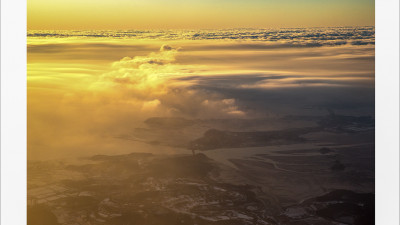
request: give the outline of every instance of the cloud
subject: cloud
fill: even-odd
[[[178,50],[166,45],[163,45],[159,52],[154,52],[145,56],[125,57],[118,61],[112,63],[112,70],[102,75],[98,84],[116,85],[120,88],[124,88],[140,90],[146,90],[146,92],[152,91],[154,92],[163,91],[164,83],[166,80],[173,76],[177,76],[180,74],[179,67],[171,64],[175,61],[175,55],[177,54]]]
[[[172,62],[175,61],[175,56],[177,52],[177,49],[175,49],[167,45],[163,45],[160,49],[160,52],[155,53],[153,52],[146,56],[136,56],[132,58],[130,57],[125,57],[119,61],[112,64],[113,68],[124,68],[129,69],[131,68],[136,69],[140,67],[140,66],[147,65],[149,66],[154,65],[164,65]]]
[[[358,41],[360,40],[351,42],[351,45],[361,45],[376,44],[374,42],[368,41]]]
[[[152,111],[156,109],[161,103],[158,99],[154,99],[156,100],[148,101],[144,102],[142,107],[141,110],[144,111]]]
[[[228,99],[216,92],[212,93],[208,93],[191,87],[197,82],[189,78],[201,73],[200,67],[191,65],[181,65],[176,63],[176,57],[179,52],[179,48],[175,48],[169,45],[162,45],[159,51],[150,53],[144,56],[125,57],[118,61],[112,63],[111,70],[99,77],[98,81],[91,85],[90,90],[100,93],[103,98],[114,103],[127,104],[133,107],[141,106],[139,111],[148,113],[146,117],[155,116],[177,116],[201,118],[214,117],[242,117],[246,115],[236,104],[234,99]]]
[[[161,52],[166,51],[167,51],[178,50],[174,48],[169,45],[165,44],[161,46],[160,50]]]
[[[33,38],[56,37],[66,39],[72,39],[77,37],[118,39],[125,38],[136,40],[221,40],[261,42],[285,42],[294,47],[316,47],[321,46],[343,44],[347,41],[362,40],[370,40],[366,43],[374,44],[375,27],[358,27],[316,28],[294,28],[272,29],[250,29],[241,28],[226,30],[207,30],[197,31],[187,30],[183,32],[178,30],[174,30],[162,31],[158,30],[148,31],[133,30],[125,31],[78,31],[74,32],[62,31],[36,31],[32,30],[28,31],[28,37]],[[286,47],[284,45],[279,47]]]
[[[246,115],[247,114],[243,111],[239,110],[239,108],[236,104],[235,99],[231,98],[232,99],[218,99],[212,100],[206,99],[200,104],[209,110],[211,110],[214,115],[214,117],[217,116],[217,117],[222,115],[225,114],[225,116],[242,117]]]
[[[141,111],[149,112],[153,116],[177,116],[198,118],[225,117],[243,117],[260,116],[275,113],[280,113],[291,108],[291,110],[307,107],[330,107],[351,108],[349,103],[353,101],[353,108],[366,106],[371,102],[370,98],[374,84],[373,74],[367,74],[345,70],[348,74],[335,71],[322,71],[318,68],[330,69],[330,65],[320,64],[313,64],[317,72],[309,73],[282,71],[275,72],[261,71],[226,71],[220,72],[216,69],[182,63],[177,59],[186,55],[180,56],[179,48],[163,44],[157,52],[153,52],[143,56],[125,57],[113,63],[110,71],[101,76],[98,85],[104,85],[111,96],[119,102],[137,102]],[[333,65],[343,57],[347,62],[352,63],[352,58],[325,51],[323,55],[316,54],[301,58],[302,54],[295,52],[290,60],[297,63],[294,68],[300,68],[304,65],[295,61],[303,60],[332,62]],[[345,97],[341,92],[349,94],[350,88],[355,91],[367,93],[366,98],[352,97]],[[236,47],[253,49],[253,44],[246,45],[238,43]],[[253,58],[258,65],[264,59]],[[352,55],[354,59],[358,55]],[[363,53],[359,54],[364,57]]]

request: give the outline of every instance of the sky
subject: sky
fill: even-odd
[[[374,0],[249,0],[245,1],[231,0],[221,0],[217,1],[207,0],[145,0],[27,0],[28,30],[68,30],[73,29],[78,30],[91,29],[95,30],[120,29],[207,29],[230,28],[268,28],[291,27],[362,26],[369,26],[374,25]]]

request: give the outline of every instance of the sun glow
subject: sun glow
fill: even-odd
[[[176,0],[167,1],[153,0],[149,1],[105,0],[99,1],[87,0],[83,1],[49,0],[29,0],[28,5],[28,29],[68,29],[72,30],[107,29],[161,29],[204,28],[208,29],[213,28],[260,27],[266,28],[277,27],[305,27],[328,26],[359,26],[374,25],[374,0],[362,0],[317,1],[313,0],[297,1],[288,0],[280,1],[261,1],[257,0],[243,1],[199,1],[193,0],[184,2]]]

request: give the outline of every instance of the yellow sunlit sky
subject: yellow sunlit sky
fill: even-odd
[[[249,0],[245,1],[233,0],[221,0],[217,1],[205,0],[172,0],[166,1],[160,0],[43,0],[28,0],[28,30],[53,29],[57,30],[70,29],[185,29],[230,28],[246,27],[251,28],[304,27],[329,26],[365,26],[374,25],[374,0],[368,0]]]

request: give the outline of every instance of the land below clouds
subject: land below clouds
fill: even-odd
[[[333,142],[329,144],[356,144],[361,142],[370,143],[374,142],[374,121],[372,117],[368,116],[350,116],[338,115],[334,113],[325,116],[287,116],[279,118],[259,119],[203,119],[193,120],[182,118],[170,118],[156,117],[147,119],[144,123],[147,127],[137,128],[131,134],[127,134],[119,137],[125,139],[144,142],[155,145],[162,145],[186,148],[192,150],[209,150],[225,148],[233,148],[256,147],[305,143]]]
[[[373,134],[374,120],[367,116],[345,116],[332,113],[326,116],[290,116],[274,119],[275,125],[268,119],[220,119],[198,120],[179,118],[150,118],[145,121],[147,127],[137,130],[123,138],[146,142],[155,146],[180,146],[189,150],[195,150],[194,154],[168,154],[136,153],[117,155],[97,155],[72,161],[28,161],[28,213],[42,210],[40,214],[31,215],[29,221],[35,221],[35,215],[48,214],[47,218],[55,218],[59,224],[135,224],[139,222],[143,224],[335,224],[372,224],[374,212],[374,143]]]
[[[75,163],[37,162],[28,164],[29,177],[28,186],[28,221],[41,221],[37,214],[29,213],[41,210],[56,218],[60,224],[182,224],[338,224],[369,224],[373,218],[373,170],[372,166],[373,149],[367,146],[335,148],[315,150],[305,149],[297,151],[271,151],[248,158],[231,160],[238,169],[227,166],[212,159],[203,154],[163,156],[144,153],[134,153],[126,155],[97,155]],[[343,167],[336,168],[339,158]]]

